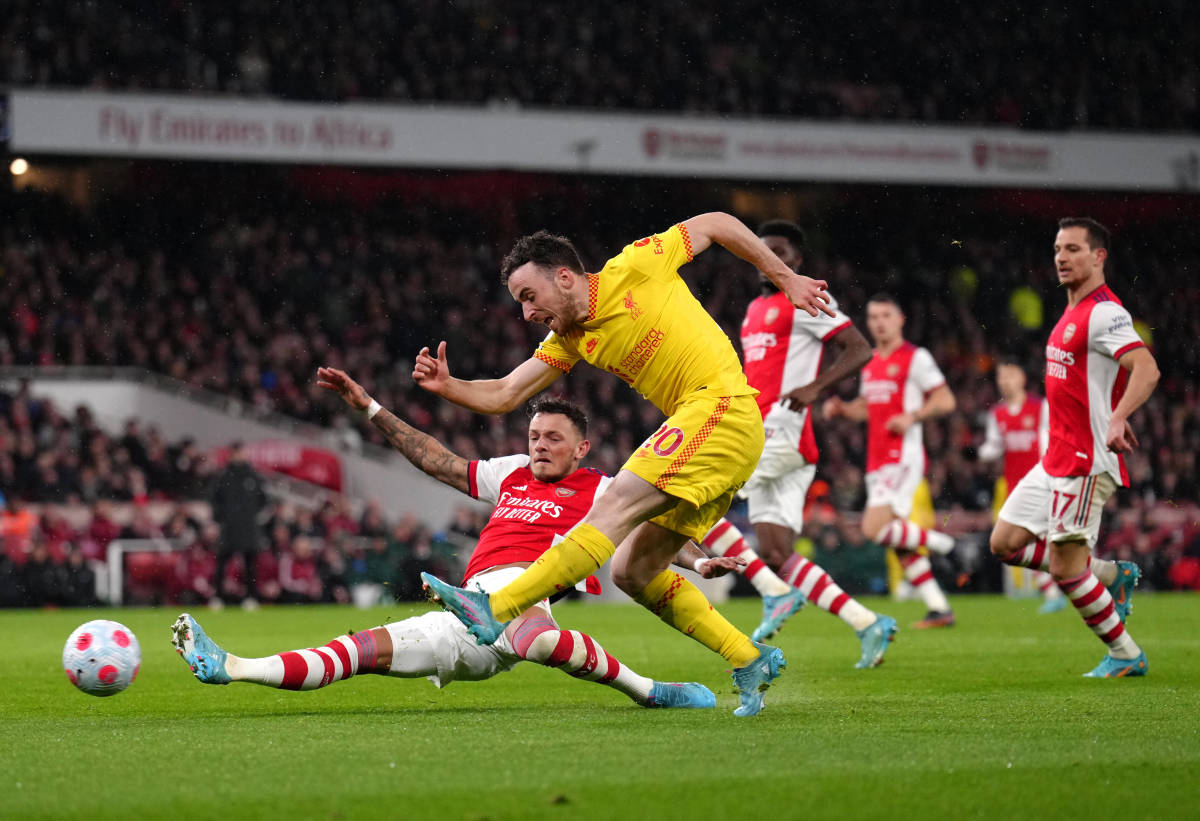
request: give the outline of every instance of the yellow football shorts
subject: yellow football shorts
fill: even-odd
[[[764,443],[762,417],[753,396],[710,396],[702,393],[685,402],[636,450],[622,467],[681,501],[673,509],[652,519],[657,524],[699,542],[726,513],[736,493],[747,481],[757,465]]]

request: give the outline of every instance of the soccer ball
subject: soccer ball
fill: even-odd
[[[93,620],[78,627],[69,637],[63,651],[63,667],[68,678],[80,690],[91,695],[103,697],[119,693],[131,684],[140,669],[141,657],[140,646],[134,633],[119,622],[107,620]]]

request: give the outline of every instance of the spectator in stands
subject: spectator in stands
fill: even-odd
[[[323,588],[314,547],[314,540],[307,536],[299,536],[294,539],[291,549],[280,557],[279,566],[280,603],[317,603],[323,600]]]
[[[214,605],[223,600],[224,591],[220,586],[224,579],[227,563],[235,556],[239,556],[242,562],[244,587],[243,606],[250,608],[257,606],[255,578],[256,560],[263,538],[261,516],[268,501],[262,477],[249,463],[244,445],[235,441],[230,448],[228,464],[214,478],[210,498],[214,520],[220,529],[215,572],[216,595]]]
[[[96,594],[96,574],[80,548],[72,546],[68,551],[63,576],[64,583],[62,605],[69,607],[93,607],[99,604]]]

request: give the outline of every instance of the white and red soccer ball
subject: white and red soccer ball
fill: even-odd
[[[78,627],[69,637],[63,651],[63,667],[68,678],[80,690],[91,695],[103,697],[119,693],[131,684],[140,669],[141,657],[140,645],[134,633],[119,622],[107,620],[93,620]]]

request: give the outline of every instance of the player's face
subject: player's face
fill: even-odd
[[[574,282],[574,274],[564,267],[549,275],[547,269],[533,262],[529,262],[515,269],[509,276],[508,287],[511,295],[522,307],[524,319],[528,322],[538,322],[545,325],[560,336],[575,325],[576,319],[568,285]]]
[[[998,389],[1002,397],[1007,400],[1016,397],[1025,389],[1026,379],[1024,371],[1015,365],[1000,365],[996,372],[996,380]]]
[[[1106,249],[1100,248],[1093,249],[1090,244],[1087,229],[1078,225],[1060,229],[1056,236],[1054,247],[1054,260],[1059,283],[1069,288],[1082,285],[1103,274],[1103,264],[1107,254]]]
[[[904,316],[897,306],[889,302],[869,302],[867,308],[867,321],[868,329],[876,345],[888,345],[900,338],[904,322]]]
[[[583,438],[567,416],[556,413],[538,413],[531,419],[529,427],[529,445],[530,469],[536,479],[547,482],[558,481],[575,471],[590,448],[589,442]]]
[[[765,245],[786,265],[794,271],[798,270],[802,260],[802,256],[789,239],[783,236],[771,235],[760,237]],[[769,279],[760,272],[760,283],[770,283]]]

